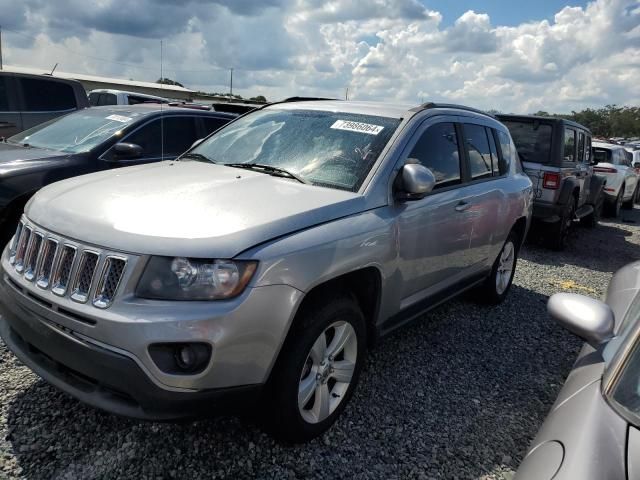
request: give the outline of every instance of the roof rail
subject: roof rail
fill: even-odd
[[[495,116],[487,112],[474,108],[456,104],[438,103],[428,102],[411,109],[410,112],[419,112],[425,110],[436,108],[447,108],[458,109],[472,112],[488,116],[492,118],[496,118]]]
[[[319,97],[308,97],[298,96],[294,96],[285,99],[280,102],[275,102],[278,103],[299,102],[300,101],[334,101],[338,99],[336,99]]]

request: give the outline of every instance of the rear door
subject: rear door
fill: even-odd
[[[16,81],[14,76],[10,75],[0,75],[0,138],[7,138],[23,130],[18,97],[16,90]]]
[[[67,83],[51,79],[44,79],[18,76],[16,78],[22,102],[22,111],[21,115],[22,119],[23,129],[27,129],[39,124],[57,117],[74,111],[78,108],[73,87]]]

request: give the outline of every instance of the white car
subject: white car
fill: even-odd
[[[606,178],[606,183],[604,188],[605,198],[605,206],[609,215],[616,217],[619,215],[621,206],[627,209],[633,208],[634,202],[638,202],[638,175],[633,167],[629,153],[623,146],[612,144],[597,142],[593,142],[593,156],[596,163],[594,167],[594,172]]]
[[[635,169],[636,173],[640,175],[640,144],[634,144],[631,146],[625,144],[625,149],[632,154],[632,165]]]
[[[89,102],[91,106],[120,105],[133,105],[143,103],[167,103],[171,102],[167,98],[134,92],[111,89],[96,89],[89,92],[88,95]]]

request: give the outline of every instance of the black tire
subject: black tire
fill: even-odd
[[[602,216],[602,212],[604,207],[604,194],[601,192],[596,200],[596,202],[593,206],[595,210],[590,214],[582,218],[580,222],[582,224],[589,228],[593,228],[597,227]]]
[[[636,188],[634,202],[636,204],[640,204],[640,183],[637,184]]]
[[[555,250],[560,251],[566,247],[568,237],[572,229],[574,217],[575,217],[575,205],[576,201],[574,196],[570,196],[564,209],[560,220],[550,228],[549,241],[549,246]]]
[[[267,407],[263,422],[265,429],[276,438],[291,443],[305,442],[319,436],[331,427],[347,405],[356,387],[366,356],[366,326],[364,317],[356,301],[350,295],[321,295],[306,304],[298,314],[273,370],[268,386],[266,403]],[[313,423],[305,419],[298,405],[298,393],[309,362],[312,357],[311,350],[321,334],[326,334],[327,328],[337,322],[347,322],[353,329],[357,342],[355,367],[346,391],[342,391],[342,399],[335,408],[324,420]],[[335,393],[336,381],[331,387],[331,370],[324,380],[315,381],[325,382],[330,390],[330,399],[340,398]],[[312,395],[308,402],[315,403],[317,396]],[[316,375],[313,370],[307,375]]]
[[[630,199],[622,203],[622,208],[626,210],[632,210],[637,196],[638,190],[638,189],[637,185]]]
[[[476,289],[476,299],[482,303],[496,305],[504,301],[511,287],[513,280],[517,264],[517,260],[520,246],[520,239],[518,235],[512,231],[507,238],[494,263],[490,275],[486,279],[481,286]],[[513,258],[513,262],[509,272],[508,280],[503,288],[498,287],[498,276],[502,265],[501,260],[505,252],[509,247],[511,244]]]
[[[619,192],[617,198],[612,202],[607,202],[605,206],[606,206],[606,210],[607,216],[611,217],[616,218],[620,215],[620,212],[622,204],[624,185],[622,185]]]

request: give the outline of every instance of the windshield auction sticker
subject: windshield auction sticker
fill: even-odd
[[[124,116],[118,115],[113,114],[106,117],[106,119],[120,122],[124,123],[128,122],[132,120],[132,118]]]
[[[370,124],[350,121],[344,120],[338,120],[329,128],[335,129],[358,132],[363,133],[374,135],[378,135],[382,131],[384,127]]]

